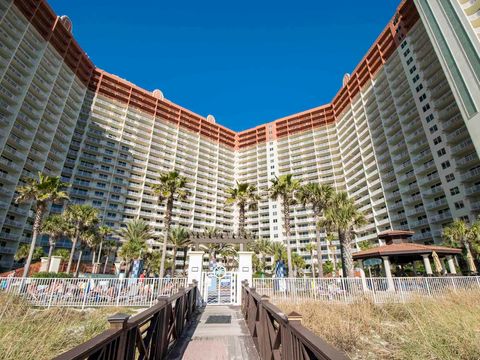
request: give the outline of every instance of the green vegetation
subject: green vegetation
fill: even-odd
[[[442,236],[445,240],[445,245],[463,249],[467,267],[469,273],[473,274],[477,274],[477,268],[475,264],[474,258],[479,259],[480,253],[480,220],[477,220],[471,227],[463,220],[457,219],[452,223],[444,228]]]
[[[152,186],[153,191],[158,198],[159,203],[165,203],[166,207],[164,219],[165,230],[165,235],[162,247],[162,252],[159,276],[164,278],[165,265],[167,249],[167,244],[169,239],[172,215],[174,202],[184,200],[189,196],[189,192],[186,188],[188,183],[187,178],[181,175],[176,170],[166,173],[160,174],[159,179],[159,183]]]
[[[49,272],[44,271],[46,272],[39,272],[32,275],[30,276],[33,278],[73,278],[73,275],[71,274],[61,272],[57,273]]]
[[[478,299],[479,293],[469,292],[450,293],[444,298],[418,298],[405,304],[393,304],[378,305],[368,302],[360,302],[352,304],[323,304],[319,302],[290,303],[278,303],[279,307],[286,313],[296,311],[303,315],[302,324],[337,348],[346,351],[352,360],[374,360],[404,360],[419,359],[440,360],[473,360],[480,359],[480,303]]]
[[[25,184],[17,188],[18,195],[15,200],[18,203],[26,203],[35,202],[35,215],[34,219],[32,240],[25,264],[25,269],[23,273],[23,277],[27,277],[37,243],[38,236],[39,236],[43,221],[43,218],[48,208],[49,204],[53,203],[58,204],[69,199],[66,189],[70,185],[61,181],[59,177],[51,177],[38,172],[38,179],[28,177],[21,181]]]
[[[111,308],[89,309],[84,311],[68,308],[37,309],[29,306],[27,302],[20,298],[0,293],[0,360],[7,360],[21,359],[26,360],[45,360],[50,359],[80,344],[102,332],[109,327],[107,319],[110,315],[120,312],[125,313],[133,313],[132,309],[120,308]]]

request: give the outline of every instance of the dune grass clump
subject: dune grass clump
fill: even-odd
[[[106,330],[109,326],[107,317],[117,312],[132,313],[131,309],[113,308],[86,309],[82,311],[71,308],[56,308],[46,309],[33,307],[26,301],[16,296],[5,294],[0,294],[0,359],[43,360],[49,359],[66,351]]]
[[[368,301],[363,301],[352,304],[336,304],[313,301],[295,304],[279,302],[277,305],[286,313],[294,311],[303,314],[303,325],[337,348],[346,352],[352,359],[431,360],[480,360],[480,292],[453,292],[442,298],[416,298],[405,304],[390,303],[386,304],[374,304]]]

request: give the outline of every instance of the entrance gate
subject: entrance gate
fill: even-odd
[[[203,273],[202,286],[202,293],[204,302],[209,305],[226,305],[235,304],[237,300],[237,272],[226,272],[223,267],[218,267],[212,272],[207,272]]]

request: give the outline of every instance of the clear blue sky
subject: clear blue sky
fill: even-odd
[[[276,0],[208,1],[177,1],[49,0],[56,14],[69,16],[73,23],[73,32],[79,43],[98,67],[128,80],[148,90],[160,88],[168,99],[201,115],[213,114],[218,122],[235,130],[242,130],[329,102],[339,89],[345,72],[351,72],[393,15],[400,0],[359,1],[355,0],[333,1],[306,0],[290,1]]]

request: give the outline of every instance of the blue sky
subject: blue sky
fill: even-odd
[[[98,67],[128,80],[148,90],[160,88],[168,99],[201,115],[213,114],[219,123],[235,130],[242,130],[329,102],[339,89],[345,72],[351,72],[393,15],[400,0],[353,1],[303,1],[263,0],[224,1],[180,1],[68,0],[49,0],[50,4],[58,15],[69,15],[73,23],[73,32],[79,43]]]

